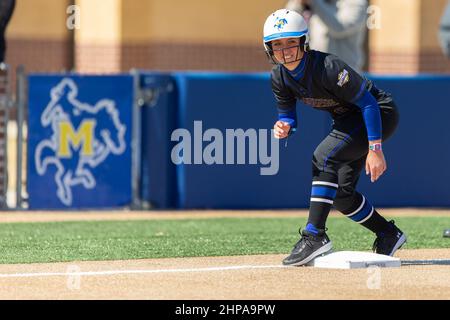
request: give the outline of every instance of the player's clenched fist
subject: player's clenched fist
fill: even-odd
[[[280,139],[286,138],[288,135],[291,127],[290,126],[287,122],[281,121],[277,121],[274,126],[274,134],[275,138]]]

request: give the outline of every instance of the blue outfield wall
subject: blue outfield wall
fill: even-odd
[[[140,88],[146,103],[141,107],[141,126],[142,130],[141,149],[141,169],[140,194],[141,198],[154,208],[175,208],[177,204],[177,193],[176,166],[171,162],[170,153],[174,143],[171,143],[170,136],[177,126],[177,95],[175,89],[175,82],[173,77],[167,74],[155,73],[141,73],[140,78]]]
[[[297,109],[299,121],[298,133],[290,137],[286,147],[284,139],[279,143],[279,168],[276,175],[261,175],[261,168],[265,166],[259,157],[254,165],[249,163],[247,146],[245,164],[237,164],[236,154],[233,164],[206,164],[202,154],[220,135],[224,140],[223,157],[225,161],[227,129],[254,130],[258,138],[264,137],[258,129],[265,130],[269,140],[269,132],[277,118],[275,103],[271,90],[268,73],[255,74],[176,73],[172,75],[175,90],[163,93],[167,96],[160,100],[143,119],[144,136],[159,134],[158,139],[148,137],[152,147],[143,152],[147,157],[142,166],[152,167],[145,179],[149,179],[147,192],[144,196],[158,207],[187,209],[196,208],[305,208],[309,206],[311,178],[311,160],[314,149],[327,134],[331,124],[328,114],[298,103]],[[450,129],[447,123],[450,118],[450,77],[427,76],[415,77],[382,77],[368,76],[382,89],[391,92],[399,108],[401,118],[397,132],[385,145],[385,154],[389,170],[374,185],[363,172],[358,188],[377,206],[413,206],[450,207],[450,188],[445,185],[450,177],[450,171],[446,166],[450,161]],[[170,152],[183,140],[169,141],[174,128],[185,128],[190,135],[190,154],[181,154],[175,161],[190,159],[192,164],[173,164]],[[202,134],[214,128],[219,130],[209,131],[216,139],[202,141]],[[260,140],[257,146],[259,152],[264,144]],[[220,159],[220,151],[211,154]],[[265,145],[270,150],[270,139]]]
[[[249,164],[248,147],[246,149],[246,164],[237,164],[236,155],[234,164],[212,165],[201,164],[181,165],[177,166],[179,208],[275,208],[282,207],[291,208],[305,205],[309,198],[309,184],[312,152],[316,144],[324,135],[325,114],[307,109],[302,109],[299,116],[309,121],[301,121],[298,137],[289,139],[287,147],[281,142],[279,149],[280,161],[278,174],[264,176],[259,173],[263,166],[259,160],[256,164]],[[179,92],[179,126],[193,132],[194,121],[202,120],[203,132],[210,128],[217,128],[226,136],[226,129],[265,129],[269,138],[269,131],[272,127],[277,115],[268,74],[244,75],[179,74],[176,76]]]

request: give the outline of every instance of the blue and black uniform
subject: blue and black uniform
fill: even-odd
[[[332,205],[348,217],[378,234],[389,228],[388,222],[380,216],[366,198],[355,190],[368,153],[368,141],[381,139],[385,141],[391,136],[397,127],[399,116],[394,102],[389,94],[379,89],[369,80],[357,73],[336,56],[318,51],[310,50],[305,53],[298,67],[293,72],[281,65],[274,66],[271,76],[273,92],[277,102],[279,120],[287,122],[291,125],[290,135],[294,133],[297,127],[296,101],[299,100],[315,109],[329,112],[333,120],[331,131],[315,150],[312,161],[313,165],[313,177],[310,208],[307,230],[314,233],[318,230],[325,229],[325,223]]]

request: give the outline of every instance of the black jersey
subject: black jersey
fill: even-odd
[[[279,113],[290,112],[295,109],[296,99],[300,100],[304,103],[317,109],[329,112],[334,120],[350,113],[361,112],[361,110],[355,103],[366,90],[370,92],[380,105],[392,101],[391,96],[387,93],[379,89],[369,80],[359,74],[336,56],[318,51],[310,50],[306,55],[304,76],[297,81],[293,78],[286,68],[280,65],[275,65],[271,72],[272,87],[277,103]]]

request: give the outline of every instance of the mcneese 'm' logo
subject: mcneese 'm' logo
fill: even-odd
[[[63,158],[72,158],[72,153],[70,147],[71,143],[73,147],[77,147],[81,146],[80,152],[82,156],[86,156],[88,157],[94,155],[93,146],[93,140],[94,130],[96,123],[94,120],[84,120],[81,124],[77,131],[74,129],[71,122],[65,121],[61,121],[59,124],[60,138],[58,152],[58,157]]]
[[[73,202],[72,187],[80,185],[87,189],[93,189],[96,185],[96,180],[91,170],[104,162],[109,155],[119,155],[124,153],[126,149],[125,137],[126,127],[120,122],[119,113],[113,100],[103,99],[92,105],[77,100],[78,88],[73,79],[65,78],[58,85],[51,89],[50,96],[50,101],[41,115],[41,125],[45,128],[50,128],[52,133],[50,138],[38,142],[35,153],[35,163],[38,175],[45,175],[49,166],[53,164],[56,168],[55,181],[57,186],[56,195],[64,205],[70,206]]]

